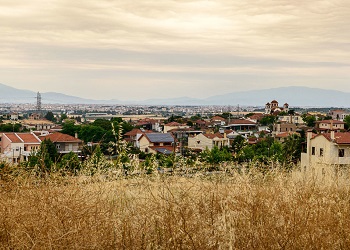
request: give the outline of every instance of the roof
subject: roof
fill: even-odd
[[[334,135],[335,139],[334,141],[338,144],[350,144],[350,132],[335,132]],[[329,133],[323,133],[319,135],[323,135],[327,140],[331,141],[331,134]]]
[[[204,136],[210,139],[213,139],[217,137],[218,138],[224,138],[224,136],[223,135],[219,133],[214,133],[216,134],[203,134]]]
[[[58,132],[56,132],[54,133],[42,136],[39,137],[43,140],[48,139],[49,139],[53,142],[82,142],[81,140],[70,135],[65,134]]]
[[[13,143],[41,143],[40,139],[36,137],[33,133],[4,133],[7,138]]]
[[[156,151],[157,152],[168,155],[173,153],[173,147],[169,146],[160,146],[162,147],[156,146],[151,146],[150,148]]]
[[[333,124],[344,124],[346,123],[338,120],[322,120],[320,121],[316,121],[316,123],[320,123]]]
[[[25,143],[41,143],[41,140],[33,134],[29,133],[20,133],[22,134],[17,134],[24,142]]]
[[[13,143],[22,143],[21,139],[15,135],[17,134],[15,133],[4,133],[5,136]]]
[[[174,139],[170,133],[148,133],[144,135],[148,138],[149,141],[153,143],[155,142],[164,143],[170,142],[170,143],[174,142]]]
[[[279,103],[275,100],[274,100],[272,101],[270,102],[272,103]]]
[[[297,133],[293,132],[282,132],[284,133],[280,133],[275,136],[275,137],[280,138],[284,138]]]
[[[215,116],[211,118],[211,121],[224,121],[227,120],[222,117],[218,116]]]
[[[138,134],[142,134],[143,133],[142,130],[136,128],[134,129],[133,129],[130,131],[124,134],[124,136],[134,136]]]
[[[184,125],[177,122],[171,122],[164,125],[167,126],[182,126]]]
[[[233,119],[233,121],[232,119],[228,125],[233,125],[237,124],[237,125],[241,124],[256,125],[256,123],[252,121],[244,119]]]

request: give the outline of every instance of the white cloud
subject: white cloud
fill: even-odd
[[[261,75],[275,77],[285,74],[285,78],[279,78],[280,84],[290,84],[293,76],[306,77],[308,83],[321,87],[321,78],[330,79],[334,76],[335,82],[332,87],[342,89],[344,78],[349,77],[350,39],[349,28],[350,2],[346,0],[322,1],[318,0],[302,1],[277,0],[243,1],[217,0],[207,1],[145,0],[141,1],[85,0],[35,0],[31,1],[7,0],[0,0],[0,66],[4,72],[0,81],[22,87],[28,80],[27,76],[20,77],[22,71],[30,73],[32,85],[46,80],[55,88],[60,79],[71,79],[66,92],[72,91],[81,82],[97,84],[98,79],[113,82],[117,74],[111,74],[110,78],[100,76],[107,71],[123,72],[125,80],[138,86],[139,92],[152,90],[153,95],[157,91],[156,86],[150,86],[152,82],[170,83],[179,87],[200,82],[208,86],[199,90],[202,96],[211,95],[205,90],[220,86],[214,79],[239,79],[240,75],[250,75],[246,85],[235,86],[235,89],[250,86],[259,87],[255,75]],[[87,76],[87,71],[96,73],[96,78],[91,82]],[[266,80],[263,86],[276,86]],[[94,95],[93,91],[89,90],[84,95]],[[187,77],[177,78],[179,73]],[[181,92],[172,91],[174,96]],[[38,77],[43,74],[48,77]],[[143,78],[136,77],[143,74]]]

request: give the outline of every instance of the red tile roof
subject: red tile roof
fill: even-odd
[[[16,136],[16,133],[4,133],[6,137],[8,137],[11,142],[14,143],[22,143],[21,139]]]
[[[223,135],[219,133],[214,133],[216,134],[203,134],[204,136],[210,139],[214,139],[215,137],[220,138],[224,138],[224,136]]]
[[[344,124],[346,123],[338,120],[323,120],[321,121],[316,121],[316,123],[320,123],[333,124]]]
[[[16,134],[25,142],[23,143],[39,143],[39,144],[41,143],[40,139],[33,135],[34,134],[28,133],[18,133],[20,134]]]
[[[40,136],[40,137],[42,140],[49,139],[53,142],[78,142],[78,143],[82,142],[81,140],[70,135],[65,134],[57,132],[44,136]]]
[[[124,136],[136,136],[138,134],[142,134],[143,133],[140,129],[134,128],[136,129],[133,129],[130,131],[124,134]]]
[[[182,126],[184,125],[177,122],[171,122],[164,125],[167,126]]]
[[[334,133],[335,141],[338,144],[350,144],[350,132],[336,132]],[[329,133],[324,133],[320,135],[323,135],[327,140],[331,141],[331,134]]]
[[[224,121],[226,120],[222,117],[218,116],[215,116],[211,118],[211,121]]]
[[[233,121],[232,119],[228,125],[233,124],[247,124],[256,125],[256,124],[255,122],[243,119],[233,119]]]

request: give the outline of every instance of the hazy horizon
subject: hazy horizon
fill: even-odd
[[[350,2],[344,0],[328,1],[306,1],[291,2],[286,0],[251,2],[234,2],[226,0],[201,1],[197,0],[189,1],[110,1],[106,0],[96,1],[37,0],[26,2],[15,0],[0,0],[0,77],[0,82],[16,88],[44,92],[57,92],[92,99],[143,100],[153,98],[171,98],[180,97],[203,98],[233,92],[291,86],[302,86],[350,92],[350,35],[348,31],[349,26]]]

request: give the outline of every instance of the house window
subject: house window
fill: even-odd
[[[345,154],[344,149],[338,149],[338,157],[344,157]]]
[[[324,152],[323,148],[320,148],[320,156],[323,156]]]
[[[312,147],[312,155],[315,155],[315,147]]]
[[[160,143],[154,143],[154,146],[160,146]]]

